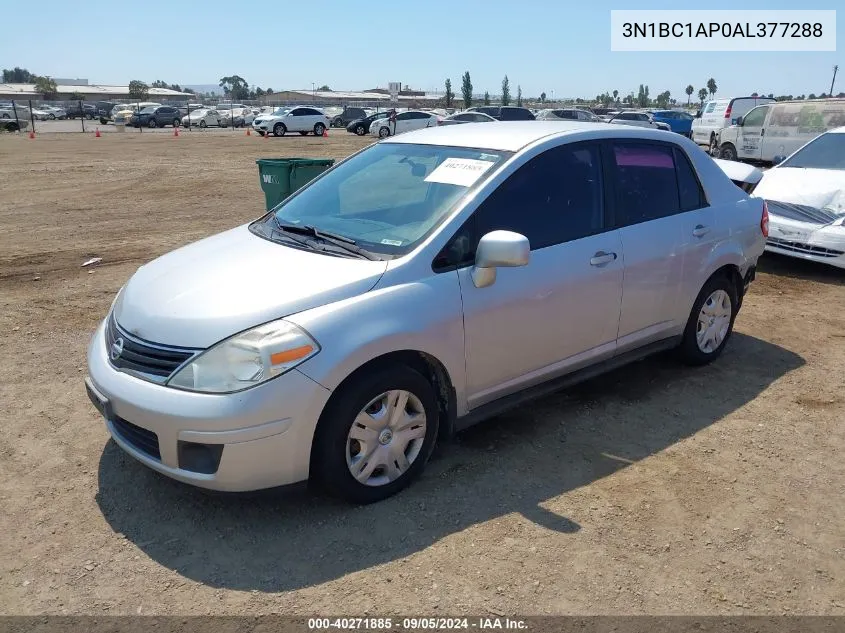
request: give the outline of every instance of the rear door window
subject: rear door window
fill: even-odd
[[[611,162],[615,195],[616,222],[618,226],[627,226],[674,215],[682,211],[673,146],[661,143],[620,141],[612,141],[612,153]]]

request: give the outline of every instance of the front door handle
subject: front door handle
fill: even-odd
[[[710,231],[709,227],[699,224],[694,228],[693,232],[693,236],[697,237],[701,237],[705,235]]]
[[[607,264],[615,260],[617,256],[616,253],[607,253],[603,251],[598,251],[590,260],[590,265],[595,266],[602,266]]]

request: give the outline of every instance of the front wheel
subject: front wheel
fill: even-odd
[[[151,118],[148,123],[148,126],[151,128],[155,128],[157,127],[157,123],[156,119],[152,118]]]
[[[363,125],[357,125],[355,129],[355,133],[360,136],[363,136],[366,132],[366,131]]]
[[[281,123],[276,123],[273,128],[273,135],[278,137],[280,136],[284,136],[287,131],[285,125]]]
[[[736,286],[726,274],[710,278],[700,292],[693,306],[678,350],[682,360],[691,365],[703,365],[713,361],[720,356],[731,334],[738,309],[739,299]]]
[[[388,127],[384,126],[382,126],[379,130],[379,135],[378,133],[379,138],[386,138],[390,135],[390,131]]]
[[[360,375],[342,387],[323,412],[315,436],[310,473],[332,493],[352,503],[370,503],[387,498],[409,485],[423,470],[436,442],[439,411],[434,389],[429,381],[410,367],[399,365]]]
[[[205,120],[201,120],[199,123],[199,127],[202,128],[206,128],[207,126],[207,124]]]
[[[709,148],[709,154],[712,156],[717,156],[718,149],[718,145],[716,137],[714,134],[711,134]]]
[[[724,143],[720,148],[719,153],[719,157],[726,160],[735,161],[737,160],[737,153],[735,147],[729,143]]]

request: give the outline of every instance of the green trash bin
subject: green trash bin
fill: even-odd
[[[334,163],[334,159],[284,158],[278,159],[260,159],[256,160],[259,170],[260,183],[265,196],[265,205],[267,212],[280,203],[297,190],[331,167]]]

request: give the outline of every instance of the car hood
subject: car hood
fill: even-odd
[[[755,196],[761,197],[770,202],[770,211],[793,219],[821,224],[830,223],[845,214],[845,171],[803,168],[778,167],[767,171],[753,192]]]
[[[387,262],[338,257],[302,250],[266,240],[250,232],[247,224],[173,251],[139,268],[125,286],[114,308],[114,314],[119,324],[130,333],[148,341],[168,345],[199,348],[206,348],[233,334],[271,320],[358,295],[371,290],[387,268]]]

